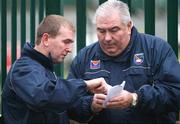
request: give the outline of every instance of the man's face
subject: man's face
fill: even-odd
[[[111,15],[105,16],[98,16],[96,19],[97,36],[101,47],[104,52],[105,53],[110,56],[116,56],[122,53],[123,51],[127,46],[130,40],[131,29],[132,25],[130,21],[127,25],[121,23],[119,15],[117,12],[113,12]]]
[[[55,38],[51,37],[49,39],[50,43],[49,41],[49,52],[52,58],[54,64],[55,63],[59,63],[63,61],[66,55],[72,51],[72,47],[74,40],[74,36],[75,36],[74,32],[70,29],[62,26],[60,29],[59,33]]]

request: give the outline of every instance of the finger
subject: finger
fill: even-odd
[[[108,101],[107,104],[111,105],[115,105],[119,104],[119,101],[110,101],[112,102]]]
[[[101,87],[101,82],[98,82],[98,81],[94,83],[93,88],[94,89],[99,89],[97,88]]]
[[[106,91],[106,88],[103,86],[99,86],[101,87],[97,87],[95,90],[95,92],[99,93],[103,93],[103,95]]]
[[[95,94],[95,99],[98,99],[105,100],[106,96],[107,95],[101,94]]]
[[[102,105],[104,101],[105,100],[99,99],[97,99],[96,102],[97,104]]]
[[[106,107],[109,108],[120,108],[120,104],[117,102],[107,102],[107,103]]]
[[[109,102],[116,102],[121,101],[121,98],[119,97],[114,97],[110,99]]]
[[[93,111],[98,112],[102,110],[104,108],[100,107],[102,106],[98,104],[94,101],[91,107]]]

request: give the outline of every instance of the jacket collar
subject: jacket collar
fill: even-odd
[[[126,62],[129,58],[130,60],[130,54],[131,56],[130,51],[132,50],[135,43],[134,44],[137,35],[137,31],[135,27],[134,26],[131,30],[132,34],[131,32],[131,36],[130,41],[126,49],[119,55],[115,57],[112,57],[105,54],[102,50],[99,43],[97,43],[97,48],[96,46],[97,50],[96,57],[102,60],[108,61],[108,60],[116,62]]]
[[[43,66],[46,68],[47,68],[52,71],[53,71],[53,63],[50,57],[49,58],[44,55],[41,53],[37,51],[32,47],[34,46],[29,43],[25,43],[24,47],[22,51],[21,56],[27,56],[38,62]]]

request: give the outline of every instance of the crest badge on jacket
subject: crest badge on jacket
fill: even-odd
[[[139,54],[134,54],[134,63],[137,65],[139,65],[143,63],[144,59],[144,53],[137,53]]]
[[[90,63],[90,69],[99,69],[100,67],[100,60],[91,60]]]

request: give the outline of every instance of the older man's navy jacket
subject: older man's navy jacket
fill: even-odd
[[[115,57],[108,56],[102,51],[98,42],[86,47],[79,52],[75,59],[72,63],[68,79],[69,78],[81,78],[86,80],[100,77],[104,77],[109,84],[113,86],[119,84],[126,80],[125,90],[138,93],[138,102],[136,107],[132,108],[132,107],[124,109],[105,109],[98,113],[94,113],[91,118],[89,122],[93,124],[97,123],[108,124],[148,124],[162,124],[166,123],[171,124],[175,124],[176,119],[175,112],[179,110],[180,106],[180,66],[174,53],[171,47],[163,40],[159,38],[149,35],[138,33],[134,26],[133,28],[130,42],[128,46],[122,54]],[[86,112],[90,112],[90,108],[91,102],[81,107],[86,113],[88,117],[90,115]],[[91,98],[88,96],[84,97],[84,101],[87,101],[87,97]],[[75,117],[76,115],[70,112],[71,116]]]
[[[4,84],[3,92],[2,96],[3,108],[3,113],[4,123],[7,124],[46,124],[44,123],[51,124],[65,124],[70,123],[66,113],[67,108],[73,105],[74,102],[86,92],[86,86],[83,80],[75,80],[67,81],[60,78],[56,76],[53,72],[53,64],[51,60],[35,50],[33,48],[30,44],[27,43],[24,48],[22,54],[21,58],[19,59],[13,64]]]

